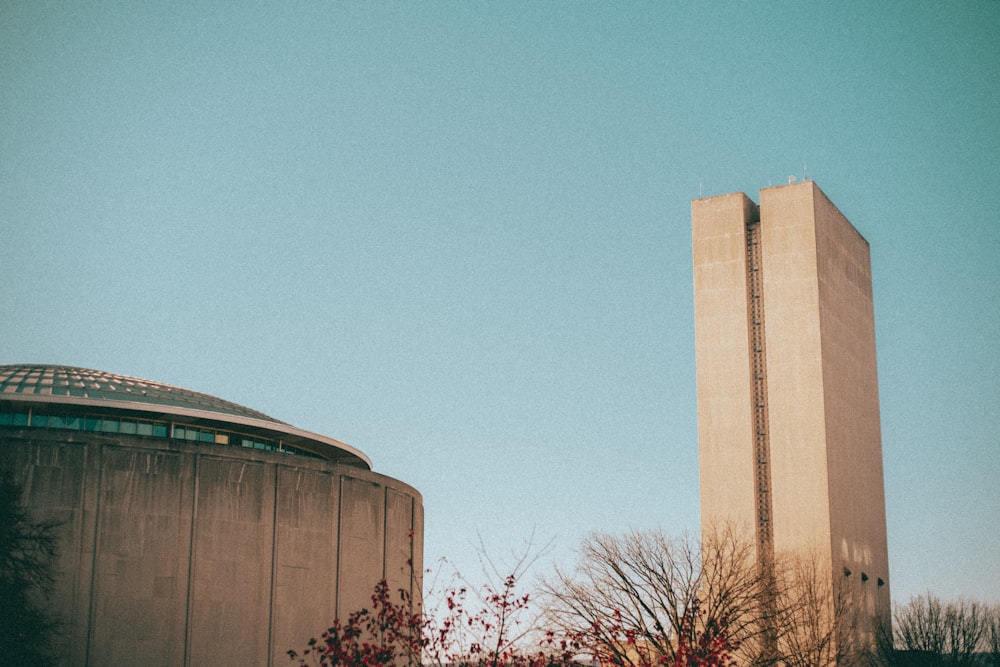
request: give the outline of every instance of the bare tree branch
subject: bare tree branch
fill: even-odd
[[[995,658],[1000,652],[1000,618],[996,607],[990,607],[979,602],[963,599],[943,602],[934,595],[928,594],[912,598],[906,605],[895,607],[895,649],[932,658],[947,658],[948,664],[957,666],[982,664],[977,661],[981,652]]]
[[[651,657],[675,661],[679,644],[709,646],[717,638],[731,647],[747,642],[760,631],[759,600],[763,582],[752,542],[733,529],[725,528],[711,534],[701,541],[690,535],[672,539],[661,531],[633,532],[620,536],[593,533],[581,546],[578,565],[573,572],[556,571],[554,578],[542,582],[548,620],[563,632],[581,639],[583,644],[593,648],[599,657],[623,665],[648,665]]]

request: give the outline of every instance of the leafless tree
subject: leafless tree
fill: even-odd
[[[989,626],[989,608],[981,603],[963,599],[950,602],[946,605],[945,621],[946,631],[945,652],[955,663],[971,663],[976,653],[985,648],[985,642]]]
[[[900,649],[912,651],[922,651],[940,656],[944,653],[945,630],[944,606],[937,597],[929,595],[913,598],[906,606],[897,606],[895,613],[895,643]]]
[[[944,664],[960,666],[981,664],[978,660],[980,654],[990,651],[995,633],[996,615],[989,606],[979,602],[962,599],[944,602],[934,595],[926,594],[912,599],[905,605],[897,606],[894,612],[895,624],[894,640],[896,650],[923,657],[928,664]],[[900,663],[900,656],[896,655],[895,663]]]
[[[986,649],[993,667],[1000,667],[1000,604],[995,604],[989,609],[988,627],[986,635]]]
[[[583,542],[575,572],[556,571],[554,577],[543,582],[548,619],[562,631],[577,638],[604,658],[626,665],[647,665],[652,657],[673,661],[681,637],[691,645],[708,645],[717,639],[734,648],[760,631],[759,604],[763,583],[752,542],[743,538],[738,530],[722,529],[700,540],[688,534],[675,539],[660,531],[636,531],[620,536],[593,534]]]
[[[773,614],[771,618],[775,640],[774,661],[769,661],[763,655],[753,660],[753,664],[780,664],[787,667],[833,667],[840,665],[859,663],[869,647],[860,637],[864,623],[869,622],[860,595],[846,579],[837,577],[817,554],[809,552],[781,554],[773,563]]]
[[[825,560],[811,553],[774,554],[760,560],[752,539],[739,530],[727,526],[698,539],[688,535],[673,539],[661,531],[633,532],[620,536],[596,533],[583,542],[576,571],[560,572],[542,584],[549,620],[565,633],[575,636],[609,662],[639,667],[664,657],[670,665],[680,644],[706,646],[719,639],[739,664],[757,667],[833,667],[861,663],[869,646],[865,635],[871,622],[860,591],[853,590],[845,578],[837,577]]]

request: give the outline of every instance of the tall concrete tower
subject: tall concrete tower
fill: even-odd
[[[741,192],[696,200],[692,204],[701,509],[703,531],[723,522],[746,526],[755,534],[759,556],[808,551],[829,567],[832,584],[857,590],[867,612],[888,621],[889,583],[871,273],[868,243],[812,181],[761,189],[759,207]]]

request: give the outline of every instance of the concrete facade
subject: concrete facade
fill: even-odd
[[[59,651],[65,666],[287,665],[287,649],[302,650],[307,640],[325,630],[333,619],[368,605],[373,586],[382,578],[420,599],[419,575],[422,567],[423,510],[419,493],[408,485],[367,469],[356,456],[346,458],[354,464],[251,447],[192,442],[185,439],[0,424],[0,463],[22,483],[25,503],[37,518],[59,520],[59,559],[54,604],[66,630]],[[96,409],[79,400],[79,405],[54,404],[11,394],[0,406],[8,416]],[[136,414],[103,406],[105,417]],[[211,416],[221,433],[227,418],[216,413]],[[196,421],[187,413],[185,423]]]
[[[888,620],[890,599],[869,244],[812,181],[761,190],[759,207],[741,193],[695,200],[692,205],[701,506],[703,531],[722,523],[747,526],[756,537],[759,555],[788,552],[816,554],[828,567],[834,584],[852,586],[864,602],[864,613]]]

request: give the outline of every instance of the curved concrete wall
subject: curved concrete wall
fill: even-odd
[[[286,665],[288,649],[302,649],[310,636],[318,636],[334,618],[367,605],[374,583],[385,577],[393,589],[405,588],[418,598],[422,556],[423,512],[419,492],[402,482],[368,471],[303,457],[223,446],[200,446],[172,440],[0,427],[0,462],[23,484],[25,501],[37,518],[60,521],[59,573],[53,603],[67,629],[59,649],[64,665],[93,667],[207,665]]]

